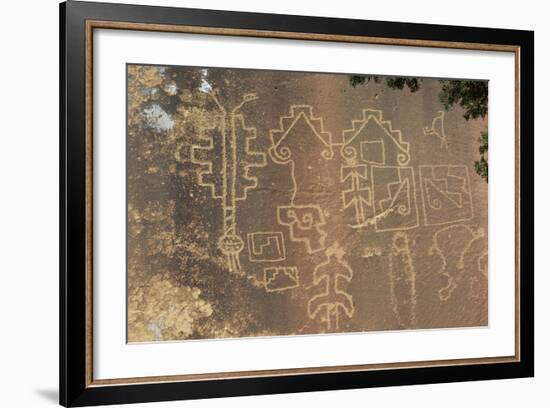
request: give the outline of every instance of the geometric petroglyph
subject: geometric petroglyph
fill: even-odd
[[[282,266],[264,267],[264,285],[267,292],[280,292],[294,288],[299,287],[299,275],[297,267]]]
[[[315,266],[313,285],[316,288],[321,288],[321,292],[311,298],[308,302],[308,315],[310,319],[314,319],[318,316],[321,316],[321,321],[326,324],[327,331],[336,330],[339,328],[339,320],[342,312],[350,319],[353,315],[355,310],[352,295],[347,292],[347,288],[353,276],[353,272],[351,268],[343,258],[345,254],[344,250],[336,243],[325,251],[328,260]]]
[[[468,168],[463,165],[448,165],[428,166],[424,165],[419,167],[420,171],[420,179],[425,221],[426,225],[442,225],[455,222],[471,220],[474,217],[472,196],[469,177]]]
[[[312,105],[291,105],[290,110],[290,115],[280,117],[279,128],[270,131],[270,135],[272,144],[268,151],[270,156],[276,164],[291,164],[291,180],[293,187],[293,193],[290,201],[290,205],[299,204],[310,204],[309,197],[317,191],[323,191],[323,184],[319,182],[319,171],[324,165],[324,161],[334,158],[331,132],[325,131],[322,118],[314,117]],[[300,200],[300,195],[304,195],[305,201]]]
[[[342,183],[346,183],[348,188],[342,191],[343,209],[353,208],[354,213],[355,223],[352,227],[363,225],[372,214],[372,198],[371,187],[369,182],[367,166],[363,164],[350,166],[342,166],[340,180]]]
[[[376,140],[374,141],[361,141],[359,145],[360,145],[361,160],[366,163],[380,165],[385,165],[386,158],[384,144],[384,140]]]
[[[377,232],[388,231],[405,230],[418,227],[419,223],[419,216],[416,198],[416,192],[414,174],[412,167],[407,167],[371,166],[371,175],[373,190],[373,199],[376,218],[375,224]]]
[[[312,254],[325,248],[325,240],[327,235],[322,228],[325,224],[324,216],[320,206],[311,205],[309,206],[283,206],[277,207],[277,219],[279,224],[290,228],[290,239],[295,242],[301,242],[305,244],[308,254]]]
[[[292,105],[290,108],[290,115],[280,117],[279,124],[279,128],[270,131],[272,146],[269,152],[275,162],[283,164],[296,157],[303,150],[310,155],[312,146],[319,145],[321,148],[321,153],[325,159],[331,159],[333,154],[332,149],[332,137],[330,132],[325,131],[322,118],[314,117],[313,112],[313,107],[309,105]]]
[[[405,165],[410,161],[409,143],[402,140],[402,136],[401,131],[393,129],[390,121],[383,119],[381,110],[363,109],[361,119],[352,121],[352,128],[343,131],[343,144],[341,150],[341,155],[349,165],[358,164],[362,162],[368,164],[398,166]]]
[[[281,261],[286,259],[284,237],[282,232],[256,232],[247,234],[249,260],[252,262],[272,262]]]
[[[409,246],[409,239],[405,232],[397,232],[393,237],[392,246],[389,259],[390,259],[389,277],[390,283],[392,309],[395,316],[400,325],[405,328],[413,328],[417,325],[416,318],[416,272],[412,262],[411,253]]]
[[[382,252],[381,248],[375,247],[368,247],[364,249],[362,254],[361,255],[362,258],[368,258],[382,256]]]
[[[467,226],[461,225],[452,225],[439,230],[434,234],[432,244],[429,250],[430,255],[437,254],[441,259],[442,263],[440,273],[446,280],[446,283],[438,290],[440,301],[446,301],[451,298],[453,292],[456,288],[464,273],[465,265],[465,256],[467,252],[472,246],[475,241],[485,236],[482,227],[476,230]]]
[[[237,113],[245,103],[259,99],[255,94],[247,94],[243,96],[241,102],[228,112],[220,103],[214,91],[210,89],[206,92],[213,100],[219,109],[220,113],[208,128],[200,130],[198,139],[195,144],[191,146],[190,162],[199,165],[197,172],[199,185],[210,188],[212,198],[221,200],[223,215],[223,232],[218,241],[218,247],[226,257],[228,269],[232,272],[242,273],[240,264],[239,255],[244,247],[244,243],[241,237],[236,234],[236,224],[237,202],[246,200],[248,191],[257,187],[257,178],[248,173],[252,167],[263,167],[267,164],[265,154],[251,150],[250,145],[251,141],[256,138],[256,128],[245,126],[243,114]]]
[[[444,115],[445,115],[444,111],[439,111],[432,121],[431,127],[427,126],[423,128],[423,132],[425,136],[433,136],[437,137],[440,141],[440,148],[448,150],[448,144],[444,129]]]

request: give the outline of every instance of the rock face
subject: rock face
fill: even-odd
[[[419,91],[393,90],[381,82],[352,87],[348,75],[190,67],[128,65],[127,189],[128,195],[128,340],[132,342],[214,338],[483,326],[488,324],[487,252],[488,184],[473,169],[479,157],[479,136],[487,127],[487,119],[465,119],[460,106],[445,110],[438,98],[442,83],[435,79],[423,79]]]

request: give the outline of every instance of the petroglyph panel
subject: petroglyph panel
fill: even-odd
[[[440,79],[418,78],[419,89],[410,91],[401,79],[377,77],[354,87],[351,75],[201,67],[127,65],[127,236],[128,342],[291,335],[482,326],[487,324],[488,265],[487,224],[487,182],[475,172],[474,164],[479,158],[479,136],[488,127],[486,118],[466,120],[462,106],[444,107],[441,102],[442,83]]]

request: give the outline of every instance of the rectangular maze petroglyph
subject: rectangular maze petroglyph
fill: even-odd
[[[425,221],[427,225],[439,225],[471,220],[474,216],[473,204],[469,178],[469,171],[467,166],[461,165],[422,165],[420,168],[420,181],[423,194],[423,201]]]
[[[461,107],[445,108],[440,101],[441,81],[422,77],[415,92],[390,86],[382,77],[359,86],[351,86],[350,75],[171,66],[128,65],[128,181],[128,336],[129,342],[374,331],[482,326],[487,324],[488,263],[487,240],[487,182],[475,172],[473,164],[479,156],[479,135],[487,126],[486,118],[467,121]]]
[[[249,258],[250,262],[274,262],[286,260],[285,251],[284,236],[282,232],[256,232],[247,234],[247,239]]]

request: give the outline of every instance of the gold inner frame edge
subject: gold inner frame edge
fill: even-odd
[[[85,353],[85,384],[87,388],[105,386],[192,381],[200,381],[275,376],[383,370],[482,364],[511,363],[521,361],[520,350],[520,155],[520,46],[511,45],[389,38],[379,37],[323,34],[261,30],[206,27],[95,20],[87,20],[85,28],[85,124],[86,128],[85,137],[86,170],[85,179],[85,213],[86,219],[85,234],[86,338]],[[262,370],[140,377],[132,377],[108,379],[93,379],[93,372],[93,33],[93,29],[114,29],[135,31],[179,33],[247,37],[286,39],[403,46],[507,52],[513,52],[515,57],[515,238],[516,245],[515,258],[515,354],[511,356],[386,363]]]

